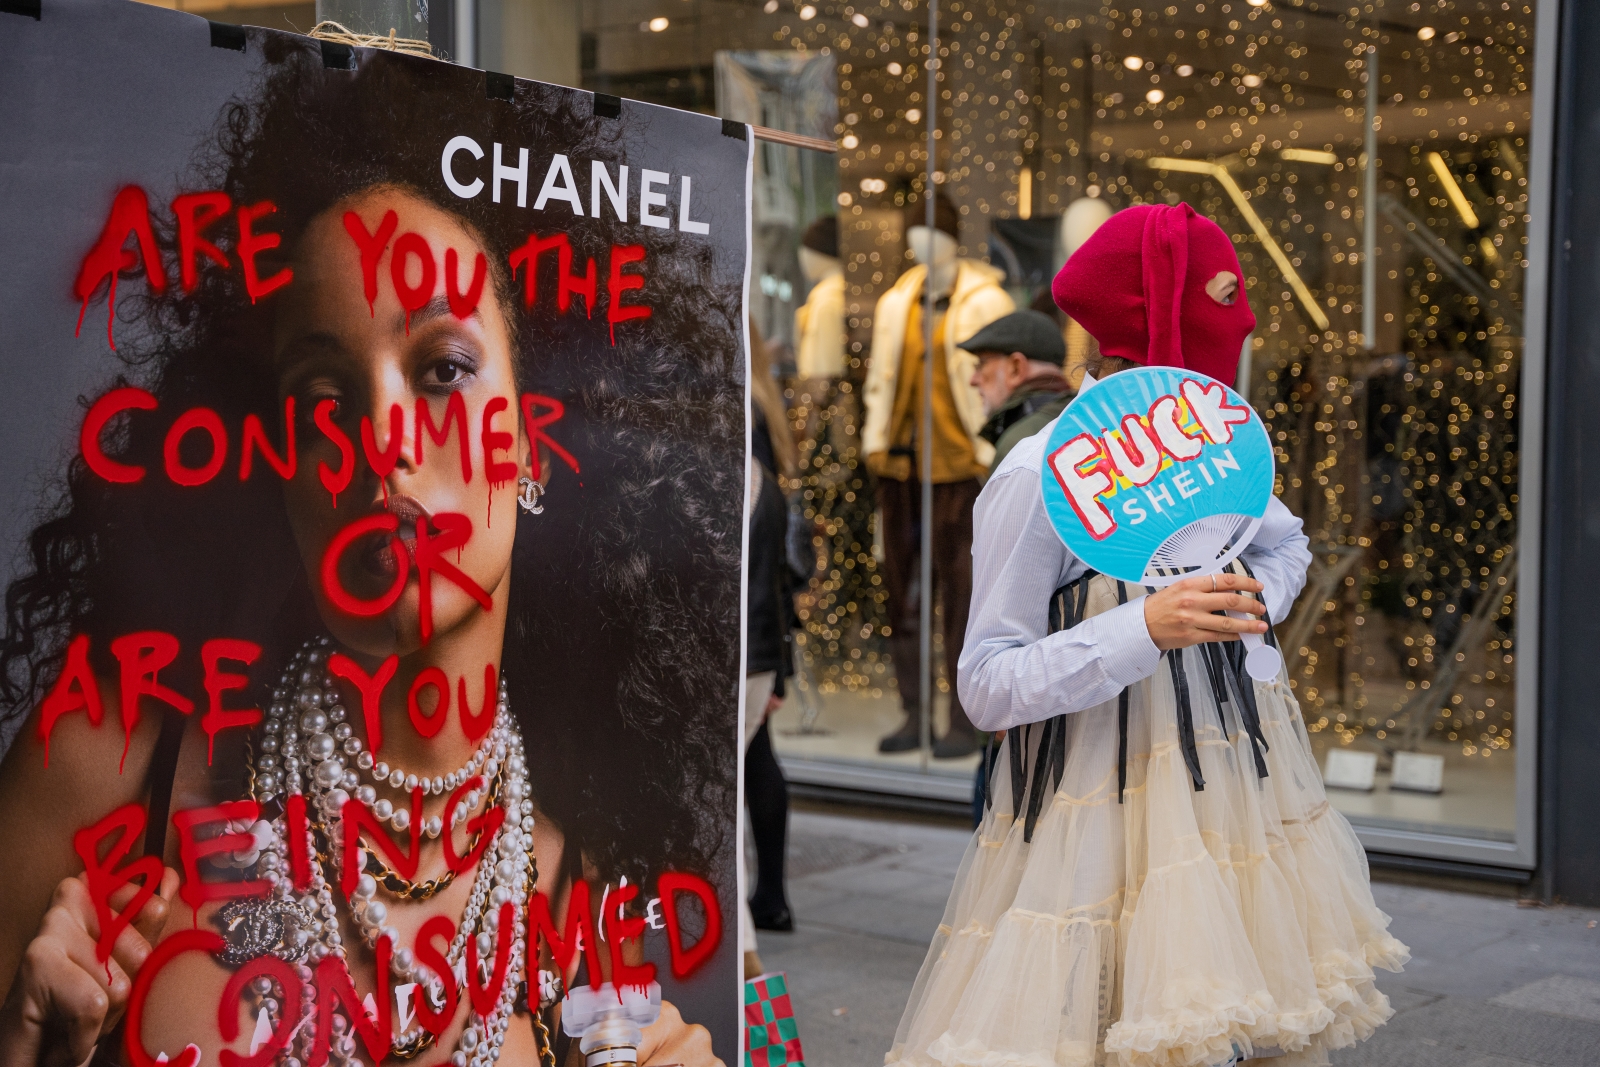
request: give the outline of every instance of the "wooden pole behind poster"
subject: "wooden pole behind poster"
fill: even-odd
[[[834,154],[838,151],[837,146],[834,141],[758,126],[751,126],[753,134],[757,140]]]

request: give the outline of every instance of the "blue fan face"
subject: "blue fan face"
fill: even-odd
[[[1268,436],[1259,416],[1238,393],[1210,377],[1178,368],[1150,367],[1122,371],[1092,385],[1067,407],[1049,433],[1041,477],[1044,503],[1053,527],[1071,552],[1091,568],[1114,578],[1137,583],[1144,577],[1157,549],[1190,523],[1215,516],[1263,517],[1273,492],[1274,462]]]

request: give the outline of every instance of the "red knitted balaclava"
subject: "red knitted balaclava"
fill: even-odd
[[[1244,291],[1243,274],[1229,237],[1213,221],[1198,215],[1188,204],[1135,206],[1118,212],[1105,222],[1072,256],[1053,281],[1052,292],[1057,305],[1095,337],[1103,355],[1127,358],[1139,364],[1188,368],[1231,385],[1235,381],[1242,343],[1257,324]],[[1239,283],[1231,304],[1222,304],[1207,292],[1207,287],[1220,272],[1230,272]]]

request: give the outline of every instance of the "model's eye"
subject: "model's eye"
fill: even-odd
[[[319,375],[298,385],[293,390],[297,397],[298,417],[308,422],[312,419],[317,408],[325,402],[331,402],[327,416],[334,422],[339,421],[345,410],[344,400],[345,396],[344,391],[338,383],[327,377]]]
[[[1224,271],[1214,276],[1205,286],[1205,291],[1216,302],[1223,305],[1230,305],[1235,302],[1238,292],[1238,278],[1230,272]]]
[[[447,356],[432,363],[424,373],[424,386],[436,390],[447,390],[452,391],[463,387],[475,372],[476,368],[471,362],[458,356]]]
[[[296,400],[295,423],[304,441],[321,440],[322,432],[316,423],[316,411],[323,405],[327,406],[327,421],[335,425],[344,425],[346,414],[351,409],[345,404],[341,393],[324,385],[313,385],[295,391]]]

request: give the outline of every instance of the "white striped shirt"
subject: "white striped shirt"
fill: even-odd
[[[1097,706],[1157,670],[1161,654],[1147,633],[1141,594],[1126,603],[1056,634],[1047,634],[1049,602],[1054,591],[1089,570],[1063,544],[1046,515],[1039,481],[1049,427],[1015,446],[981,491],[974,513],[972,606],[958,669],[958,693],[973,725],[987,731],[1006,729]],[[1275,497],[1243,558],[1263,585],[1272,621],[1280,622],[1302,588],[1311,556],[1301,522]]]

